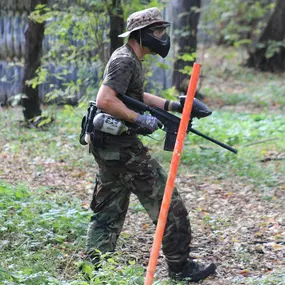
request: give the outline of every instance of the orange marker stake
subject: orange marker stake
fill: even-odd
[[[174,185],[180,160],[182,150],[191,113],[195,94],[200,73],[201,65],[196,63],[194,63],[193,69],[188,88],[182,116],[179,127],[176,141],[173,153],[172,158],[165,189],[161,207],[154,239],[149,262],[147,269],[146,277],[144,285],[151,285],[153,280],[160,249],[167,220],[168,213],[170,205],[174,187]]]

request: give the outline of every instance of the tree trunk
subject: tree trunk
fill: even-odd
[[[44,36],[44,23],[36,23],[29,19],[28,22],[28,27],[25,33],[25,50],[24,57],[25,61],[24,68],[22,84],[22,92],[24,95],[22,99],[23,114],[26,121],[28,121],[38,116],[41,116],[40,101],[38,87],[34,88],[31,86],[26,85],[26,81],[33,79],[36,75],[36,71],[40,66],[41,55],[42,49],[42,43]],[[33,11],[38,4],[47,4],[48,0],[31,0],[30,13]]]
[[[285,72],[285,0],[277,0],[276,6],[274,11],[270,19],[259,40],[258,44],[262,46],[262,48],[256,47],[254,52],[251,53],[249,58],[247,62],[247,66],[262,70],[262,71],[279,72]],[[274,42],[277,44],[283,42],[272,56],[266,56],[267,48],[269,44]]]
[[[176,17],[177,21],[174,21],[174,31],[179,34],[177,35],[178,43],[178,49],[176,57],[181,56],[184,54],[191,54],[196,52],[197,44],[197,29],[200,15],[200,11],[194,10],[201,7],[201,0],[179,0],[177,6],[179,10]],[[195,60],[191,61],[186,61],[182,59],[176,59],[174,65],[173,80],[173,84],[179,92],[186,93],[188,85],[189,78],[189,74],[184,74],[179,70],[183,70],[185,66],[192,66]]]
[[[109,3],[108,7],[108,11],[110,20],[110,55],[119,47],[123,45],[124,41],[122,40],[124,39],[117,36],[124,32],[124,25],[123,10],[121,0],[112,0],[110,5]]]

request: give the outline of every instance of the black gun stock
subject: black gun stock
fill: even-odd
[[[126,95],[119,95],[119,97],[126,106],[131,109],[137,112],[149,112],[153,116],[160,120],[163,124],[163,129],[166,133],[165,143],[164,146],[164,150],[169,151],[173,151],[175,144],[179,126],[180,124],[180,118],[166,111],[156,107],[151,107],[142,102],[141,102]],[[208,140],[236,154],[238,151],[230,146],[225,144],[202,133],[196,130],[191,127],[192,118],[199,117],[205,117],[205,115],[199,116],[195,108],[195,112],[190,113],[192,115],[187,129],[187,133],[191,132]],[[200,108],[200,101],[196,99],[193,103],[199,104]],[[138,134],[139,132],[139,128],[138,126]]]

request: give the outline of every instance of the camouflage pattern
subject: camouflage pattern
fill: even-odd
[[[129,36],[131,32],[141,29],[150,25],[158,23],[163,24],[169,25],[172,23],[164,20],[163,19],[162,15],[158,8],[154,7],[150,8],[136,12],[130,15],[127,20],[127,31],[119,36],[120,37],[125,37]]]
[[[143,90],[144,79],[141,61],[137,57],[132,48],[127,44],[114,51],[105,69],[103,79],[103,84],[108,86],[115,91],[120,94],[129,96],[142,102],[143,98],[144,88]]]
[[[160,208],[164,192],[167,176],[157,161],[151,157],[146,147],[145,148],[138,138],[136,142],[129,147],[109,149],[97,149],[92,152],[98,164],[99,168],[98,183],[95,189],[91,205],[94,215],[92,216],[87,235],[87,247],[88,253],[98,249],[102,252],[111,252],[115,250],[117,239],[122,229],[129,203],[131,193],[135,194],[155,225],[157,222]],[[190,224],[187,211],[177,190],[175,188],[170,208],[166,227],[163,239],[163,250],[167,263],[172,270],[177,271],[186,261],[189,256],[189,247],[191,239],[191,235]]]
[[[139,101],[143,101],[143,97],[144,89],[143,87],[144,81],[142,65],[140,61],[137,57],[132,48],[127,44],[114,51],[105,69],[103,77],[103,84],[108,86],[115,91],[120,94],[127,95]],[[111,147],[128,146],[137,140],[136,135],[123,135],[119,136],[105,135],[104,143],[106,148]]]

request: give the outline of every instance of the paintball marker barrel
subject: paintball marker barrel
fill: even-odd
[[[236,154],[239,152],[234,148],[233,148],[230,146],[223,143],[208,136],[192,128],[190,128],[189,131],[208,140],[228,150]]]

